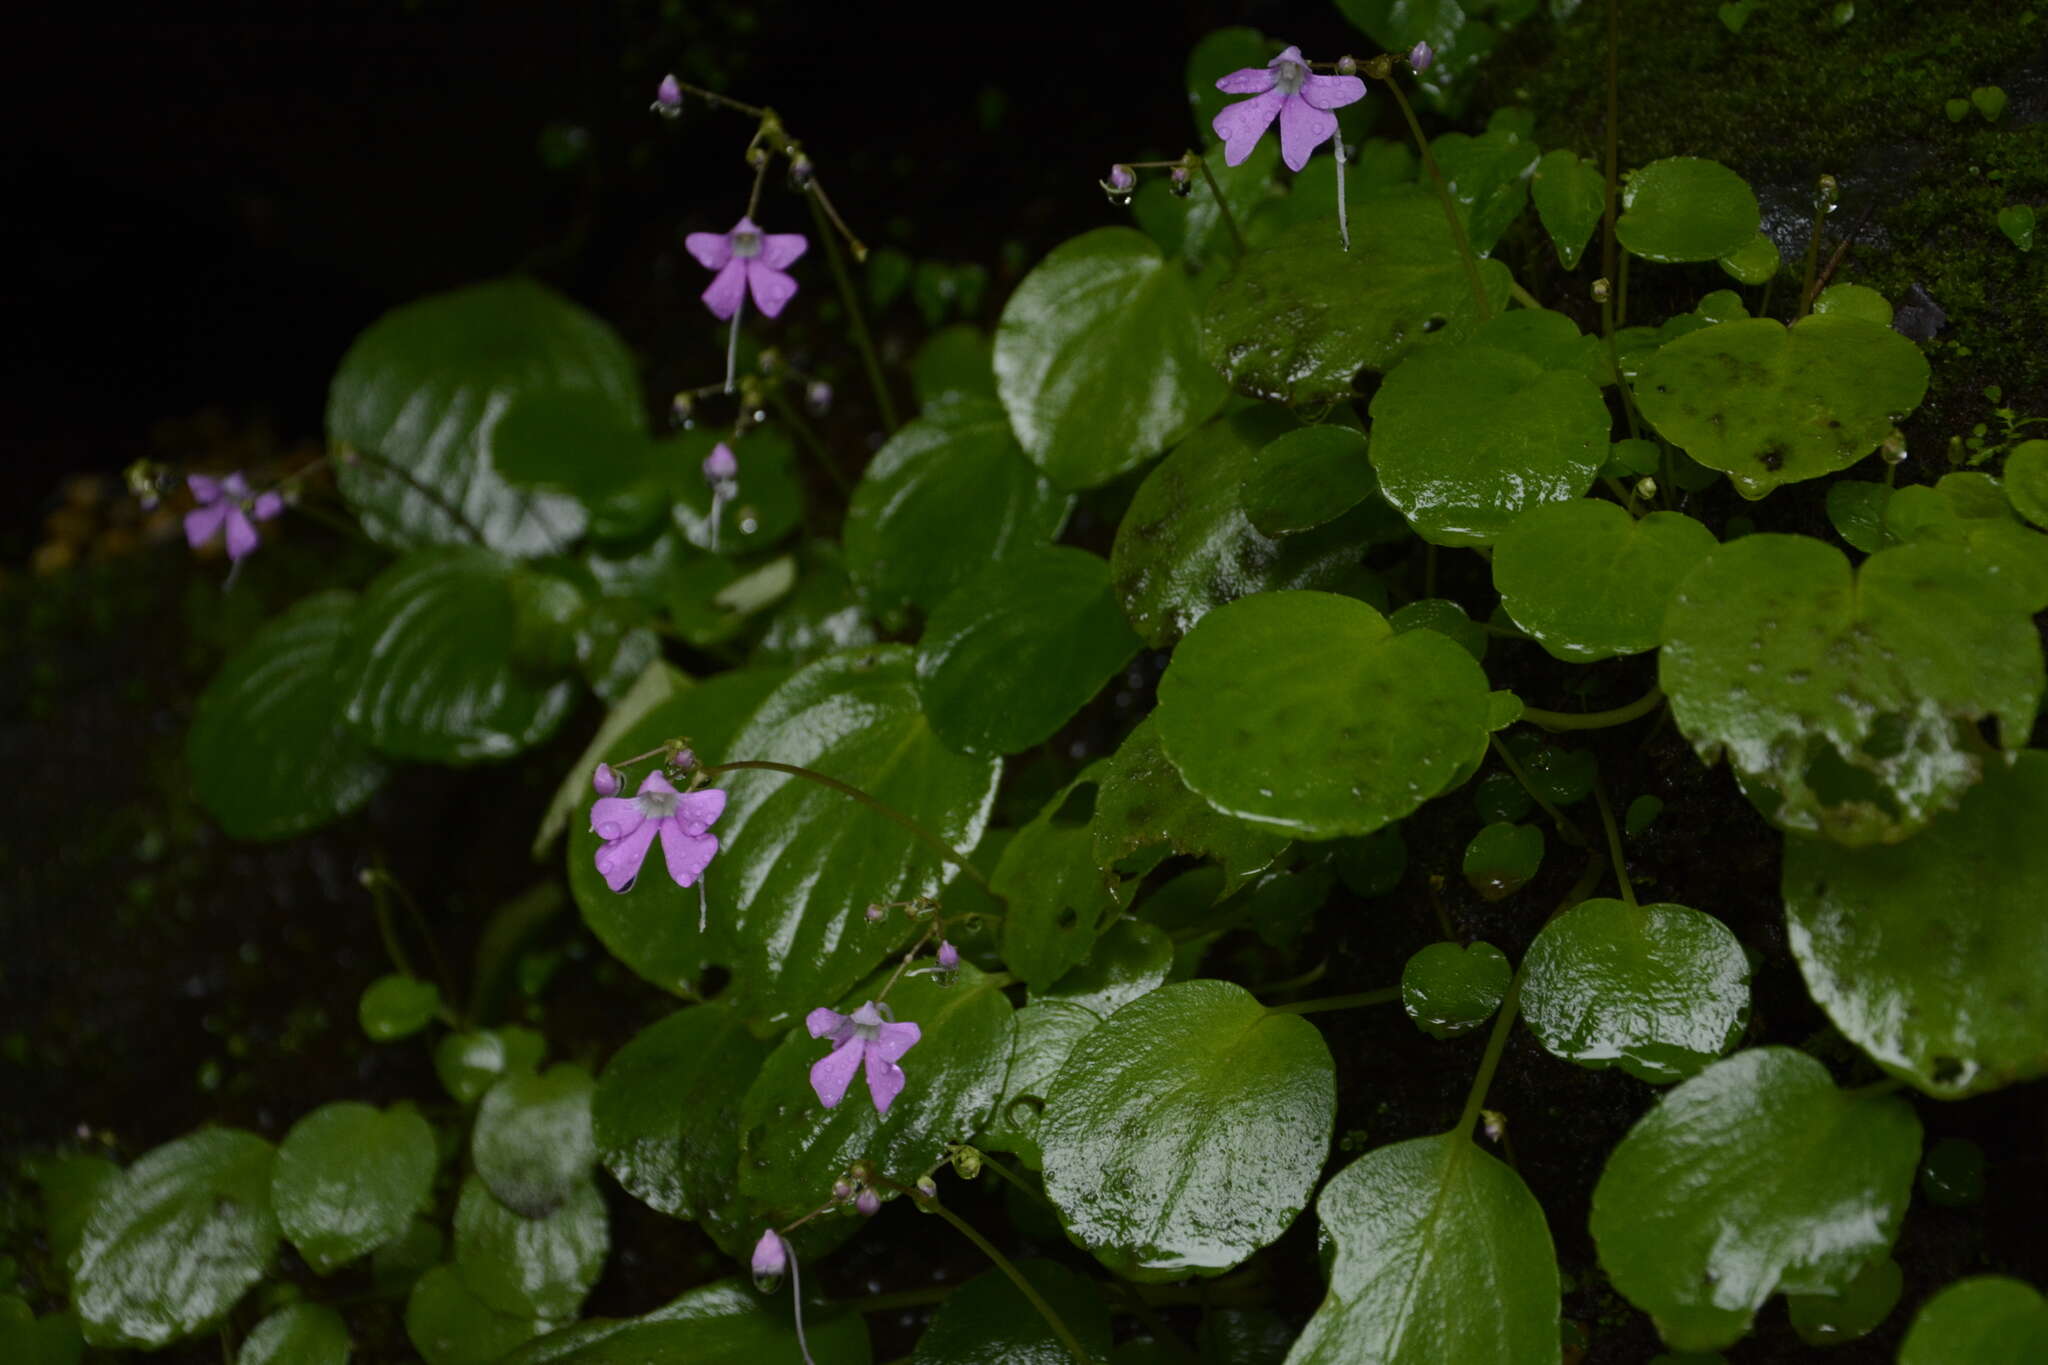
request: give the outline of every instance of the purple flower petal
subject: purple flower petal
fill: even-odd
[[[798,290],[798,285],[792,276],[770,267],[757,258],[747,269],[747,277],[756,305],[765,316],[775,319]]]
[[[637,790],[636,795],[652,792],[659,793],[673,793],[677,790],[658,768],[648,773]]]
[[[785,270],[805,253],[808,244],[805,235],[798,233],[764,235],[761,254],[756,258],[760,264],[775,270]]]
[[[1302,57],[1298,45],[1290,45],[1274,57],[1267,65],[1271,68],[1277,68],[1285,64],[1291,64],[1301,66],[1306,70],[1307,64]]]
[[[814,1063],[809,1072],[810,1083],[822,1106],[830,1110],[840,1103],[858,1068],[865,1049],[865,1043],[857,1038],[848,1038],[837,1046],[830,1054]]]
[[[844,1015],[825,1007],[818,1007],[808,1013],[804,1022],[812,1038],[833,1037],[836,1042],[850,1034],[852,1020]]]
[[[686,794],[679,798],[674,817],[684,834],[694,836],[704,834],[708,827],[719,819],[726,805],[728,793],[718,788],[706,788]]]
[[[590,827],[602,840],[609,841],[621,838],[635,831],[645,818],[638,805],[633,799],[614,796],[600,799],[593,804],[590,814]]]
[[[192,474],[187,476],[188,488],[196,499],[203,504],[218,502],[222,496],[222,488],[219,480],[205,475]]]
[[[1217,80],[1215,84],[1218,90],[1233,94],[1261,94],[1273,88],[1277,78],[1273,68],[1265,67],[1240,69]]]
[[[865,1055],[868,1086],[878,1115],[886,1115],[893,1102],[906,1086],[907,1077],[900,1067],[880,1056],[876,1048],[870,1045]]]
[[[227,553],[231,561],[238,561],[256,550],[261,542],[257,532],[240,505],[225,505],[225,539]]]
[[[657,821],[643,821],[639,826],[620,838],[603,844],[595,855],[595,866],[613,892],[622,893],[630,888],[636,879],[661,823]]]
[[[1212,119],[1212,130],[1225,142],[1225,160],[1227,165],[1236,166],[1248,158],[1257,142],[1280,114],[1282,105],[1289,100],[1275,88],[1251,99],[1226,107]]]
[[[251,513],[257,520],[269,520],[281,514],[285,508],[284,498],[278,491],[270,490],[258,495],[253,502]]]
[[[195,550],[219,534],[222,523],[230,509],[228,504],[216,501],[186,513],[184,519],[184,526],[189,546]]]
[[[870,1046],[871,1053],[880,1057],[882,1061],[894,1063],[921,1040],[921,1027],[913,1022],[880,1024],[877,1038]]]
[[[748,271],[745,261],[734,259],[727,262],[700,297],[715,317],[722,320],[731,318],[742,304]]]
[[[705,268],[716,271],[722,269],[731,259],[732,253],[729,235],[701,232],[687,234],[684,242],[686,249]]]
[[[1349,105],[1363,99],[1366,92],[1363,80],[1355,76],[1319,75],[1311,73],[1306,77],[1299,96],[1315,109],[1331,110]]]
[[[686,833],[674,818],[659,821],[660,834],[669,873],[678,886],[686,888],[695,884],[719,849],[719,842],[716,836],[708,834],[693,835]]]
[[[1316,147],[1336,133],[1338,122],[1335,114],[1312,107],[1296,95],[1287,99],[1279,115],[1281,144],[1283,161],[1292,171],[1301,172]]]

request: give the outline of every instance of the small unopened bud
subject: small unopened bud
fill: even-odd
[[[672,399],[670,409],[670,419],[676,426],[687,426],[691,421],[694,410],[694,399],[689,393],[678,393]]]
[[[882,904],[872,903],[865,908],[864,917],[870,923],[879,923],[886,917],[886,909]]]
[[[658,87],[656,99],[651,107],[652,111],[671,119],[680,117],[683,105],[682,90],[673,73],[664,76]]]
[[[1906,438],[1900,430],[1893,428],[1880,447],[1879,454],[1886,463],[1895,466],[1904,462],[1908,457]]]
[[[1129,166],[1120,163],[1112,166],[1108,177],[1104,182],[1105,186],[1114,192],[1125,192],[1132,190],[1135,185],[1135,174]]]
[[[1192,185],[1189,169],[1185,166],[1176,166],[1171,170],[1170,186],[1171,192],[1177,196],[1185,198],[1191,193]]]
[[[729,481],[737,477],[738,467],[736,457],[728,445],[720,441],[705,458],[702,464],[702,473],[707,482],[714,483]]]
[[[936,1182],[929,1174],[921,1177],[916,1181],[916,1188],[925,1198],[936,1198],[938,1194],[938,1187]]]
[[[762,1234],[752,1253],[751,1268],[756,1286],[764,1293],[772,1290],[786,1271],[788,1264],[788,1250],[784,1239],[772,1228]]]
[[[834,397],[834,392],[830,384],[822,380],[814,380],[805,389],[805,399],[807,407],[814,416],[823,416],[829,411]]]
[[[688,773],[697,766],[697,757],[689,747],[678,747],[668,760],[668,767],[679,773]]]
[[[1345,75],[1355,75],[1360,67],[1355,57],[1347,54],[1340,57],[1335,64],[1336,74]]]
[[[1427,71],[1433,64],[1436,55],[1429,44],[1419,40],[1408,52],[1408,61],[1412,69],[1418,72]]]
[[[621,790],[621,781],[618,775],[608,764],[600,763],[595,767],[592,777],[592,787],[600,797],[613,797]]]
[[[1658,485],[1654,477],[1646,476],[1639,480],[1635,486],[1634,493],[1637,499],[1644,502],[1648,502],[1655,498],[1658,490]]]
[[[878,1212],[881,1204],[878,1194],[872,1189],[863,1188],[854,1201],[855,1207],[860,1214],[866,1217],[872,1217]]]
[[[1605,302],[1610,298],[1611,288],[1609,281],[1604,278],[1600,278],[1593,281],[1591,287],[1591,296],[1597,302]]]
[[[855,1191],[854,1183],[843,1177],[834,1182],[832,1189],[833,1198],[838,1201],[845,1202],[853,1198]]]
[[[1505,1114],[1490,1110],[1481,1110],[1482,1127],[1490,1141],[1499,1144],[1504,1140],[1507,1130],[1507,1120]]]
[[[976,1147],[961,1145],[954,1150],[952,1160],[953,1169],[964,1179],[972,1180],[977,1178],[982,1168],[982,1155]]]
[[[799,189],[805,189],[811,184],[815,176],[815,167],[807,155],[798,154],[791,162],[789,174],[792,185]]]
[[[960,955],[956,947],[943,939],[937,948],[936,963],[942,970],[950,971],[955,970],[960,966]]]

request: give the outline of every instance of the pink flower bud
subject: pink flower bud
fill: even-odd
[[[881,1204],[878,1194],[873,1189],[862,1189],[855,1201],[855,1207],[864,1216],[871,1217],[878,1212]]]
[[[658,87],[656,99],[651,107],[653,111],[669,118],[677,118],[682,110],[682,91],[676,78],[670,74],[664,76]]]
[[[1112,166],[1107,177],[1100,182],[1105,191],[1114,196],[1128,196],[1135,186],[1136,180],[1134,172],[1129,166],[1119,163]]]
[[[1175,166],[1170,173],[1170,189],[1174,195],[1185,198],[1191,193],[1192,185],[1189,169],[1185,166]]]
[[[832,1193],[834,1199],[843,1202],[852,1199],[855,1193],[855,1188],[852,1182],[843,1177],[833,1182]]]
[[[592,787],[600,797],[615,797],[621,789],[621,781],[618,775],[608,764],[599,763],[592,774]]]
[[[1426,71],[1433,64],[1435,55],[1432,48],[1425,42],[1418,41],[1408,54],[1408,60],[1413,70],[1419,72]]]
[[[942,969],[949,971],[957,969],[960,964],[960,955],[957,949],[947,941],[941,941],[937,950],[936,957],[937,965]]]
[[[715,483],[733,480],[739,471],[735,455],[727,444],[719,442],[702,462],[702,472],[707,482]]]
[[[813,415],[821,416],[828,412],[833,401],[834,393],[831,385],[820,379],[810,382],[806,390],[806,404]]]
[[[864,917],[870,923],[879,923],[886,917],[886,908],[879,904],[871,904],[866,907]]]
[[[788,1268],[788,1252],[786,1244],[778,1233],[771,1229],[764,1231],[752,1253],[751,1268],[757,1287],[765,1292],[773,1288]]]
[[[919,1178],[916,1182],[916,1189],[927,1198],[936,1198],[938,1194],[938,1187],[936,1182],[931,1176],[927,1175]]]

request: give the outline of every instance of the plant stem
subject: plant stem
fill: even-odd
[[[1448,183],[1435,159],[1419,122],[1397,79],[1390,75],[1385,83],[1406,121],[1419,149],[1421,159],[1431,179],[1445,213],[1452,237],[1464,266],[1474,298],[1478,321],[1485,322],[1493,315],[1475,254],[1471,246]]]
[[[1601,300],[1603,336],[1632,439],[1640,437],[1640,428],[1629,385],[1620,365],[1616,332],[1615,292],[1619,269],[1617,262],[1616,210],[1619,178],[1618,161],[1618,0],[1608,0],[1606,35],[1606,99],[1602,261],[1602,277],[1607,283],[1606,297]]]
[[[1511,279],[1509,283],[1509,292],[1512,299],[1526,308],[1541,310],[1544,304],[1517,282]]]
[[[1391,1003],[1401,999],[1401,989],[1396,986],[1373,991],[1326,997],[1268,1006],[1269,1013],[1301,1015]]]
[[[1532,799],[1553,821],[1561,836],[1574,846],[1582,848],[1588,846],[1584,833],[1537,790],[1525,771],[1497,736],[1489,736],[1489,742],[1495,753]]]
[[[1654,685],[1644,696],[1623,706],[1599,712],[1568,713],[1525,707],[1521,718],[1544,729],[1554,731],[1586,730],[1614,727],[1628,723],[1653,711],[1665,701],[1665,695]]]
[[[1627,873],[1621,835],[1603,782],[1596,777],[1594,785],[1594,793],[1606,835],[1610,857],[1623,900],[1632,910],[1639,907]]]
[[[878,412],[887,431],[893,434],[899,425],[896,409],[888,388],[864,315],[826,212],[818,193],[807,193],[805,197],[810,204],[818,232],[824,241],[828,258],[842,301],[848,312],[849,324],[877,403]]]
[[[1034,1287],[1000,1251],[971,1225],[957,1215],[940,1200],[891,1181],[886,1181],[901,1192],[908,1194],[925,1211],[938,1214],[977,1246],[1014,1285],[1045,1321],[1078,1365],[1095,1365],[1094,1361],[1061,1317]]]
[[[1194,158],[1200,166],[1205,180],[1209,187],[1218,207],[1219,212],[1232,237],[1238,257],[1242,257],[1246,251],[1246,244],[1235,218],[1226,201],[1219,185],[1209,167],[1205,157],[1199,156]]]
[[[1809,315],[1816,292],[1816,281],[1819,264],[1819,255],[1827,207],[1826,195],[1816,189],[1813,205],[1813,219],[1806,256],[1803,282],[1798,307],[1794,317],[1795,322]]]

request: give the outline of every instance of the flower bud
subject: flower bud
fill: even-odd
[[[667,761],[667,766],[678,775],[689,773],[697,766],[697,758],[693,751],[687,747],[678,747]]]
[[[1640,501],[1647,502],[1655,498],[1658,490],[1658,485],[1656,479],[1650,476],[1645,476],[1636,483],[1634,490],[1635,497]]]
[[[621,781],[618,775],[608,764],[599,763],[592,774],[592,787],[600,797],[609,797],[617,795],[621,788]]]
[[[936,955],[936,963],[942,970],[951,971],[956,970],[960,964],[960,955],[956,947],[949,942],[941,940]]]
[[[715,483],[733,480],[738,472],[737,460],[731,449],[723,442],[719,442],[705,458],[702,464],[702,473],[707,482]]]
[[[863,1188],[854,1201],[857,1212],[866,1217],[871,1217],[878,1213],[881,1203],[878,1195],[873,1189]]]
[[[1121,164],[1112,165],[1109,175],[1104,184],[1113,191],[1126,192],[1135,187],[1135,174],[1128,166]]]
[[[792,185],[798,189],[805,189],[811,184],[815,176],[815,166],[806,154],[798,154],[791,162],[789,174]]]
[[[1190,173],[1186,166],[1175,166],[1171,172],[1170,187],[1173,194],[1185,198],[1191,193],[1192,185]]]
[[[1435,56],[1433,49],[1426,42],[1418,41],[1408,53],[1408,60],[1412,69],[1418,72],[1426,71],[1433,65]]]
[[[1359,68],[1358,61],[1352,56],[1347,54],[1340,57],[1335,65],[1336,73],[1342,75],[1355,75]]]
[[[1605,302],[1611,297],[1611,288],[1610,283],[1605,277],[1593,280],[1591,287],[1591,294],[1593,299],[1598,302]]]
[[[672,73],[664,76],[658,87],[656,99],[651,107],[652,111],[671,119],[679,118],[682,111],[682,93],[679,83]]]
[[[689,393],[678,393],[672,399],[670,409],[670,417],[673,424],[682,427],[688,426],[691,422],[694,410],[694,398]]]
[[[841,1202],[846,1202],[853,1198],[855,1191],[855,1186],[847,1179],[843,1177],[835,1181],[832,1187],[832,1194],[834,1199]]]
[[[772,1290],[786,1271],[788,1263],[788,1250],[784,1239],[773,1229],[764,1230],[752,1253],[751,1268],[756,1285],[763,1293]]]
[[[879,923],[886,917],[886,908],[879,903],[871,903],[865,909],[865,919],[870,923]]]
[[[955,1171],[964,1179],[972,1180],[977,1178],[982,1168],[982,1155],[976,1147],[962,1145],[954,1149],[952,1156],[952,1164]]]
[[[921,1177],[914,1183],[920,1194],[927,1198],[936,1198],[938,1194],[938,1187],[935,1180],[929,1174]]]
[[[806,404],[813,416],[823,416],[829,411],[834,395],[831,385],[822,380],[813,380],[804,391]]]

